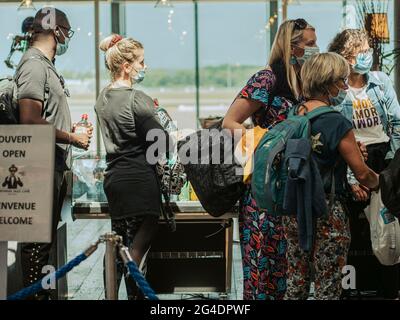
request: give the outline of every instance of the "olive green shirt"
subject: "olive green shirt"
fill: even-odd
[[[39,50],[32,47],[22,57],[15,75],[15,79],[17,90],[17,99],[31,99],[43,102],[43,118],[50,123],[53,124],[56,129],[70,133],[72,127],[70,111],[67,100],[68,91],[64,87],[64,80],[58,74],[53,63]],[[62,171],[71,167],[71,158],[70,145],[62,144],[56,144],[56,157],[55,170]]]

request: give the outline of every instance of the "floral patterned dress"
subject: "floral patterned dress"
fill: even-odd
[[[286,283],[287,261],[286,256],[287,244],[281,219],[270,215],[265,211],[259,209],[252,195],[250,184],[241,200],[239,222],[244,282],[243,295],[244,300],[279,300],[284,298],[286,290]],[[243,98],[261,102],[262,106],[252,117],[253,123],[264,128],[269,128],[278,122],[285,119],[287,111],[293,104],[290,100],[281,96],[274,96],[274,88],[277,81],[276,76],[270,68],[258,72],[252,76],[245,87],[239,93],[238,98]]]

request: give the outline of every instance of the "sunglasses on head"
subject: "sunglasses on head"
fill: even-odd
[[[303,30],[307,28],[308,24],[306,20],[301,18],[294,20],[292,20],[294,24],[294,30]]]

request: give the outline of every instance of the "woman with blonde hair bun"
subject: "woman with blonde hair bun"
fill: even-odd
[[[104,189],[107,197],[112,224],[112,230],[123,238],[123,242],[128,248],[133,259],[143,272],[146,258],[153,238],[156,233],[161,209],[161,196],[154,165],[150,163],[146,157],[146,152],[150,144],[145,139],[150,130],[161,130],[167,135],[155,115],[153,100],[143,92],[133,87],[144,79],[146,68],[144,61],[144,49],[141,43],[131,38],[124,38],[119,35],[112,35],[103,40],[100,45],[100,49],[105,52],[106,66],[111,76],[111,82],[101,93],[97,100],[95,107],[106,151],[106,158],[107,166],[104,183]],[[124,274],[128,299],[133,300],[144,298],[134,282],[128,275],[122,260],[118,256],[118,288]]]

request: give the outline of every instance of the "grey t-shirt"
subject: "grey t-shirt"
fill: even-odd
[[[147,147],[152,143],[146,141],[146,136],[149,131],[153,129],[158,129],[164,131],[155,113],[154,104],[153,100],[143,92],[125,87],[120,88],[105,88],[100,95],[95,106],[95,110],[98,117],[102,135],[107,155],[108,170],[113,168],[115,164],[129,164],[134,159],[141,158],[145,155]],[[168,139],[166,132],[162,139]]]
[[[35,48],[30,48],[22,57],[16,72],[15,77],[17,88],[17,99],[31,99],[43,102],[44,110],[43,118],[50,123],[54,125],[56,129],[68,132],[70,132],[72,127],[70,111],[68,106],[66,90],[64,86],[62,78],[60,79],[52,62],[39,50]],[[70,145],[62,144],[56,144],[56,157],[55,170],[62,171],[71,167],[71,158]],[[45,93],[47,87],[48,94]]]

